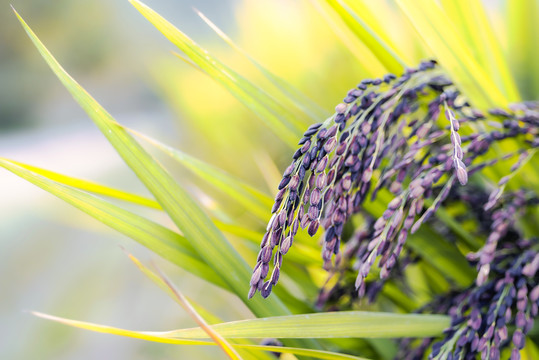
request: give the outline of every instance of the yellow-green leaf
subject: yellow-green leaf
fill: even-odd
[[[97,332],[135,338],[143,340],[161,343],[184,345],[216,345],[212,342],[185,339],[169,338],[163,335],[166,333],[151,332],[133,331],[112,327],[58,317],[37,312],[31,312],[36,316],[70,326]],[[264,351],[268,351],[293,354],[302,356],[306,356],[328,360],[367,360],[367,359],[354,356],[326,351],[315,350],[304,348],[283,347],[275,346],[236,344],[232,344],[234,347]]]
[[[360,41],[357,37],[343,21],[337,12],[324,0],[311,0],[311,2],[322,18],[325,20],[329,27],[341,41],[344,48],[352,53],[356,58],[358,64],[364,72],[370,76],[379,76],[382,74],[387,73],[387,69],[379,60],[368,48],[365,44]]]
[[[254,85],[215,58],[160,15],[138,0],[130,0],[131,4],[144,16],[166,37],[206,73],[228,89],[233,95],[261,118],[269,128],[273,131],[289,145],[295,147],[298,139],[304,130],[305,123],[297,119],[293,113],[288,110],[260,88]]]
[[[341,18],[342,20],[348,27],[365,45],[384,66],[389,72],[393,73],[400,74],[406,66],[404,62],[397,54],[393,48],[388,44],[374,31],[370,28],[363,18],[354,13],[353,10],[341,1],[337,0],[325,0]]]
[[[539,39],[539,2],[535,0],[505,1],[508,42],[508,48],[505,54],[508,56],[511,68],[514,74],[524,99],[531,100],[539,100],[539,46],[537,46],[537,39]]]
[[[165,290],[192,318],[217,345],[222,348],[222,349],[229,358],[233,360],[241,360],[240,356],[222,336],[213,330],[191,305],[185,297],[172,283],[164,274],[160,272],[156,274],[142,264],[140,261],[130,254],[128,254],[131,260],[136,264],[139,269],[161,288]]]
[[[316,103],[299,90],[285,80],[273,73],[258,62],[248,53],[239,46],[208,18],[201,12],[195,9],[195,11],[210,28],[215,31],[217,35],[226,42],[229,46],[249,60],[278,90],[272,95],[282,103],[290,104],[290,107],[294,107],[310,117],[312,121],[317,122],[330,116],[330,114]]]
[[[16,11],[15,12],[20,22],[34,44],[50,67],[74,98],[106,137],[122,158],[153,195],[203,260],[214,271],[214,275],[224,282],[230,290],[240,297],[253,312],[259,317],[290,314],[290,310],[286,306],[275,294],[269,298],[255,297],[249,301],[245,298],[248,291],[251,274],[251,269],[199,206],[190,196],[185,189],[175,182],[168,172],[143,149],[126,130],[119,126],[109,113],[78,84],[61,66]],[[163,19],[155,13],[140,3],[135,3],[158,18]],[[308,343],[310,347],[319,347],[314,341],[304,340],[299,343]],[[173,26],[165,22],[164,26]]]
[[[398,314],[389,313],[354,311],[343,311],[285,316],[237,321],[213,325],[211,327],[226,338],[263,338],[267,337],[286,338],[387,338],[410,337],[430,337],[440,335],[450,324],[449,316],[439,315]],[[199,328],[183,329],[160,334],[175,338],[204,338],[208,336]]]
[[[264,221],[268,220],[270,216],[269,210],[273,204],[272,198],[241,180],[230,175],[223,170],[218,168],[177,149],[167,145],[157,140],[128,128],[124,127],[127,130],[138,137],[148,142],[174,159],[179,162],[195,174],[201,179],[228,195],[233,200],[244,206],[245,210],[252,213],[260,219]]]
[[[113,188],[94,182],[69,176],[34,166],[14,161],[9,161],[13,164],[49,179],[59,183],[96,194],[102,195],[120,200],[147,207],[157,209],[161,209],[159,203],[154,200],[138,195]]]
[[[484,4],[481,0],[443,0],[442,3],[446,13],[455,25],[455,29],[459,32],[462,43],[467,45],[469,51],[474,57],[478,63],[482,65],[489,77],[494,80],[496,84],[510,102],[520,101],[520,97],[515,82],[501,48],[501,46],[485,11]]]
[[[6,169],[83,211],[108,226],[133,239],[162,257],[190,272],[202,278],[228,290],[227,284],[220,278],[215,276],[213,270],[202,261],[187,239],[169,229],[138,215],[132,213],[108,202],[79,190],[59,183],[33,172],[22,166],[25,164],[16,163],[0,158],[0,165]]]
[[[428,0],[396,0],[400,7],[417,30],[418,35],[423,39],[434,55],[436,59],[449,74],[451,78],[476,107],[483,109],[491,107],[507,106],[509,102],[508,98],[503,94],[483,68],[473,57],[460,38],[459,34],[454,25],[441,8],[438,3]]]

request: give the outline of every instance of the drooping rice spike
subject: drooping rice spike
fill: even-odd
[[[274,253],[275,270],[279,274],[284,255],[291,249],[299,224],[311,237],[316,234],[320,226],[325,230],[322,252],[325,270],[333,267],[332,258],[339,252],[344,226],[352,215],[362,211],[365,199],[375,200],[379,190],[385,188],[395,195],[382,217],[376,221],[376,228],[367,240],[369,245],[357,256],[359,272],[356,285],[359,294],[365,294],[364,280],[375,263],[381,270],[380,277],[386,280],[394,266],[409,233],[414,233],[435,214],[458,182],[462,186],[467,185],[470,175],[478,169],[473,162],[489,150],[492,144],[510,138],[528,135],[529,148],[538,147],[539,118],[535,104],[524,104],[511,110],[494,109],[489,115],[504,118],[498,129],[465,136],[459,135],[465,128],[468,134],[472,123],[491,121],[488,117],[471,107],[434,61],[427,61],[412,69],[408,69],[399,77],[388,75],[381,79],[366,79],[348,92],[331,117],[324,122],[311,125],[305,132],[279,185],[275,203],[271,211],[275,215],[268,225],[254,271],[268,265]],[[269,283],[265,281],[268,272],[263,272],[257,280],[252,278],[250,296],[260,289],[267,297],[277,282],[274,274]],[[443,111],[448,122],[448,126],[437,120]],[[433,202],[427,209],[422,209],[426,199]],[[482,168],[496,163],[494,159]]]

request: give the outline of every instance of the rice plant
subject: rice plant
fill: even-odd
[[[507,18],[493,17],[480,1],[399,0],[395,2],[316,0],[303,3],[306,16],[317,13],[355,59],[363,78],[345,80],[349,91],[338,95],[343,101],[326,108],[256,61],[204,15],[197,13],[232,49],[256,67],[268,86],[262,87],[220,61],[152,9],[137,0],[129,2],[182,52],[176,56],[222,85],[280,140],[273,155],[287,154],[287,165],[267,160],[261,171],[271,180],[271,167],[283,167],[279,182],[269,180],[273,193],[115,121],[61,66],[19,14],[15,13],[28,35],[52,70],[152,195],[152,199],[1,158],[1,166],[53,194],[145,246],[168,261],[233,294],[250,309],[256,318],[223,323],[211,311],[189,301],[158,268],[153,271],[129,254],[136,266],[187,311],[200,327],[159,332],[130,331],[35,312],[38,316],[79,328],[170,344],[219,346],[229,358],[271,359],[286,353],[299,358],[342,359],[537,359],[539,355],[536,319],[539,305],[539,196],[539,176],[536,150],[539,146],[539,70],[535,44],[539,4],[533,0],[504,2]],[[175,179],[140,143],[166,153],[225,199],[227,217],[203,206],[180,179]],[[170,229],[110,202],[103,196],[165,211],[178,229]],[[389,18],[403,25],[397,29],[385,25]]]

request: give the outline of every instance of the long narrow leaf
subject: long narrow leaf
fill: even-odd
[[[164,274],[160,272],[156,274],[142,264],[140,261],[130,254],[127,254],[130,258],[144,274],[160,287],[166,291],[191,317],[200,327],[225,353],[231,360],[241,360],[240,356],[223,337],[210,327],[206,322],[196,311],[185,297],[172,283]]]
[[[450,325],[450,317],[441,315],[400,314],[354,311],[337,312],[319,313],[276,317],[237,321],[214,325],[211,327],[226,338],[262,338],[266,337],[289,338],[387,338],[410,337],[428,337],[441,335],[443,331]],[[175,338],[206,338],[207,336],[203,330],[199,328],[177,330],[159,334]]]
[[[383,64],[371,52],[365,44],[360,41],[357,37],[343,22],[338,13],[334,11],[332,7],[324,0],[311,0],[311,3],[342,43],[343,47],[354,55],[363,72],[372,77],[378,76],[381,74],[387,73],[387,70]]]
[[[411,236],[407,245],[420,255],[427,262],[437,269],[448,278],[450,278],[461,286],[468,286],[472,283],[476,273],[464,256],[459,251],[454,244],[452,244],[440,237],[440,235],[429,228],[425,226],[418,231],[417,236]]]
[[[202,278],[223,288],[228,289],[227,285],[221,278],[215,277],[212,269],[202,261],[189,242],[182,236],[158,224],[84,192],[46,178],[6,159],[0,158],[0,165],[6,169],[74,206],[108,226],[133,239],[162,257],[184,269]]]
[[[325,0],[334,10],[340,16],[342,20],[349,28],[369,49],[374,55],[386,68],[389,72],[396,73],[401,73],[406,64],[387,43],[363,21],[361,17],[357,16],[347,5],[338,0]]]
[[[539,98],[539,60],[539,46],[537,46],[537,40],[539,37],[539,2],[535,0],[522,0],[518,1],[506,1],[505,3],[507,18],[508,47],[507,51],[512,71],[515,75],[524,99],[532,100]]]
[[[221,278],[235,294],[239,296],[254,313],[259,317],[290,314],[289,310],[277,296],[264,300],[259,296],[246,301],[251,271],[249,266],[184,189],[172,179],[165,169],[152,158],[124,129],[116,125],[114,119],[70,76],[66,72],[54,58],[20,16],[16,13],[25,30],[45,60],[82,108],[83,108],[124,160],[150,191],[203,259],[214,271],[216,276]],[[313,341],[307,341],[310,347],[317,346]]]
[[[312,120],[316,122],[326,118],[330,115],[327,111],[323,109],[314,101],[309,98],[303,93],[285,80],[273,73],[258,62],[248,53],[239,46],[208,18],[201,12],[195,9],[195,11],[208,26],[222,39],[232,48],[246,58],[279,90],[274,96],[278,96],[278,100],[285,103],[289,103],[309,116]]]
[[[174,26],[146,5],[136,0],[130,0],[131,4],[144,16],[164,35],[206,73],[227,88],[230,92],[263,120],[269,128],[273,130],[291,146],[295,145],[303,130],[305,123],[298,120],[294,114],[289,111],[261,89],[250,82],[220,62]]]
[[[14,161],[9,162],[13,164],[42,176],[57,183],[96,194],[106,195],[106,196],[134,204],[145,206],[151,208],[161,209],[160,205],[156,201],[134,194],[115,189],[96,183],[68,176],[37,167]],[[299,233],[294,246],[295,250],[289,256],[290,260],[300,264],[316,266],[322,267],[322,261],[317,248],[305,245],[302,241],[311,242]],[[217,220],[213,220],[218,229],[230,234],[246,240],[255,245],[257,251],[260,240],[263,236],[260,232],[247,229],[241,226],[227,223]],[[183,244],[191,251],[191,255],[198,257],[187,240],[183,239]],[[180,236],[172,231],[165,230],[167,234],[175,234],[172,236]],[[210,165],[203,163],[206,166],[212,169]],[[138,220],[132,221],[136,225]],[[220,169],[215,168],[218,174]],[[193,159],[197,161],[201,160]]]
[[[202,341],[186,339],[171,339],[156,335],[151,335],[151,333],[137,332],[122,329],[118,328],[79,321],[62,318],[38,312],[32,311],[31,313],[36,316],[45,319],[53,321],[74,327],[88,330],[96,332],[122,336],[136,338],[149,341],[163,343],[183,345],[210,345],[215,343],[206,341]]]
[[[510,72],[508,64],[502,52],[501,46],[485,11],[485,6],[481,0],[443,0],[442,3],[445,10],[448,15],[456,25],[456,29],[460,31],[462,41],[467,43],[471,54],[475,55],[476,60],[481,64],[488,74],[496,83],[510,102],[515,102],[521,100],[513,77]]]
[[[463,44],[454,25],[437,3],[427,0],[397,0],[397,2],[417,31],[418,35],[424,39],[425,43],[429,46],[436,58],[449,73],[451,77],[463,92],[474,101],[474,106],[484,109],[490,107],[508,105],[509,101],[488,76],[480,64],[476,61]]]
[[[50,180],[54,180],[58,183],[91,192],[102,193],[113,198],[153,208],[160,208],[159,204],[152,200],[129,193],[109,188],[99,184],[67,176],[32,166],[17,162],[11,162],[18,166],[31,171],[37,170],[36,174],[42,174],[51,176]],[[299,264],[322,267],[322,264],[318,250],[305,245],[300,242],[304,237],[299,236],[294,246],[296,250],[290,254],[290,260]],[[259,232],[249,230],[237,225],[228,224],[215,220],[213,221],[219,229],[228,233],[249,241],[253,246],[252,248],[254,252],[258,251],[260,239],[263,237]],[[205,269],[205,276],[201,277],[212,282],[219,286],[225,287],[225,284],[218,277],[212,276],[211,271],[207,265],[202,264]],[[179,259],[176,264],[195,274],[199,274],[198,266],[193,266],[188,262],[181,262]],[[312,310],[296,302],[289,302],[288,307],[292,306],[298,311],[307,311]],[[282,287],[276,288],[276,293],[283,295],[291,301],[292,301],[291,294]],[[188,241],[182,238],[184,246],[187,246],[193,256],[197,257],[200,260]],[[131,222],[135,225],[144,224],[145,219],[141,222],[138,217]],[[117,226],[122,225],[114,219],[109,223],[113,226]],[[165,228],[165,234],[178,235]],[[297,284],[297,272],[295,272],[294,280]],[[163,229],[160,225],[154,224],[150,224],[157,226],[157,229]],[[146,235],[142,235],[144,240]]]
[[[120,200],[147,207],[157,209],[161,209],[159,203],[154,200],[138,195],[106,186],[90,181],[69,176],[34,166],[14,161],[9,161],[13,164],[28,170],[36,174],[42,175],[44,177],[62,184],[86,191],[96,194],[102,195]]]
[[[227,194],[233,200],[244,206],[245,210],[251,212],[263,221],[267,221],[270,215],[268,209],[271,209],[273,202],[272,198],[253,187],[247,184],[241,180],[230,175],[224,171],[216,167],[165,144],[155,139],[128,128],[124,127],[128,131],[151,144],[171,157],[183,165],[199,177],[199,178],[212,185],[223,193]]]
[[[385,11],[383,16],[379,13],[372,11],[367,4],[368,0],[339,0],[342,6],[355,18],[359,19],[360,23],[364,26],[366,30],[373,34],[382,41],[382,45],[387,48],[398,57],[400,63],[411,64],[415,62],[410,53],[409,48],[402,48],[402,45],[395,41],[391,36],[389,32],[394,27],[387,25],[389,14],[385,14],[391,10],[389,7],[384,9]]]
[[[186,339],[169,338],[162,335],[164,333],[151,332],[133,331],[112,327],[58,317],[37,312],[32,312],[33,315],[49,320],[70,326],[97,332],[135,338],[143,340],[161,343],[184,345],[216,345],[212,342]],[[367,359],[344,354],[340,354],[332,352],[299,348],[272,346],[256,345],[232,344],[235,348],[240,348],[293,354],[303,356],[307,356],[320,359],[333,360],[367,360]]]
[[[163,276],[158,275],[145,266],[136,258],[132,255],[126,252],[128,256],[139,269],[145,275],[153,282],[183,307],[184,307],[192,318],[196,317],[199,323],[201,321],[205,323],[204,328],[207,332],[211,332],[214,336],[224,340],[224,339],[206,324],[206,320],[209,323],[217,323],[222,322],[222,320],[198,304],[192,301],[189,301],[174,288],[169,285],[170,281]],[[257,352],[247,349],[242,351],[244,357],[255,360],[262,359],[269,360],[273,359],[270,354]],[[253,344],[253,341],[248,339],[242,339],[237,343],[244,344]]]

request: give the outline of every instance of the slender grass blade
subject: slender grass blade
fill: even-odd
[[[211,326],[225,338],[262,338],[266,337],[293,338],[386,338],[411,337],[428,337],[440,335],[450,324],[450,317],[441,315],[400,314],[354,311],[342,311],[266,318],[237,321],[214,325]],[[166,336],[182,338],[204,338],[208,336],[199,328],[177,330],[166,333]]]
[[[227,88],[233,95],[261,118],[269,128],[285,140],[287,144],[293,147],[302,133],[305,123],[298,120],[294,114],[280,104],[268,94],[220,62],[160,15],[144,4],[136,0],[130,0],[131,4],[166,37],[207,74]]]
[[[285,305],[275,296],[265,301],[260,297],[255,298],[250,301],[246,301],[250,276],[250,268],[245,261],[235,250],[209,218],[183,188],[173,180],[166,170],[151,157],[132,137],[126,130],[119,126],[109,113],[104,110],[61,66],[19,15],[16,14],[25,30],[43,57],[57,76],[79,104],[86,112],[114,147],[127,164],[150,191],[203,259],[214,271],[216,277],[220,277],[232,291],[242,298],[255,314],[262,316],[281,315],[290,313]]]
[[[229,289],[228,285],[221,279],[214,276],[213,270],[205,263],[201,259],[188,240],[171,230],[140,216],[77,189],[61,184],[29,170],[16,163],[0,158],[0,165],[6,169],[83,211],[108,226],[133,239],[162,257],[197,276],[225,289]]]
[[[184,339],[169,338],[162,335],[162,333],[151,332],[133,331],[112,327],[58,317],[37,312],[32,312],[33,315],[70,326],[96,332],[135,338],[143,340],[161,343],[184,345],[216,345],[212,342]],[[307,356],[320,359],[331,360],[367,360],[367,359],[354,356],[326,351],[315,350],[303,348],[282,347],[274,346],[232,344],[235,348],[240,348],[293,354],[301,356]]]

